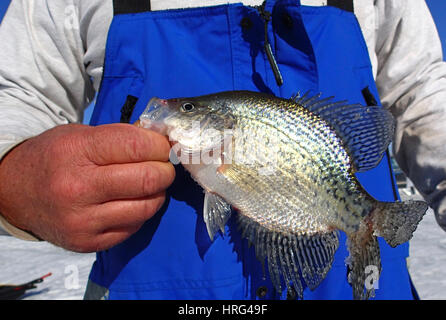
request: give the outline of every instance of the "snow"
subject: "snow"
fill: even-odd
[[[0,284],[20,284],[33,280],[51,272],[51,276],[45,279],[42,283],[38,284],[36,289],[28,291],[24,299],[29,300],[82,300],[91,266],[95,258],[95,254],[80,254],[67,251],[46,242],[30,242],[24,241],[5,235],[0,235]]]
[[[410,243],[410,247],[409,270],[414,284],[419,294],[421,299],[438,300],[446,300],[446,232],[437,225],[433,211],[429,210],[419,225]]]
[[[0,235],[0,283],[7,284],[17,284],[27,282],[51,272],[52,276],[44,280],[36,289],[30,290],[24,299],[29,300],[82,300],[91,266],[95,258],[95,254],[80,254],[67,251],[45,242],[27,242],[5,235]],[[421,299],[446,299],[446,234],[437,224],[433,213],[430,209],[415,233],[411,243],[409,266],[410,273]]]

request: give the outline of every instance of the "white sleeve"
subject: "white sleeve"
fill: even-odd
[[[102,71],[107,32],[112,18],[112,1],[94,0],[85,1],[81,0],[12,0],[0,27],[0,162],[4,155],[16,145],[55,126],[70,123],[81,122],[84,109],[93,98],[98,87]],[[9,224],[0,215],[0,227],[21,238],[29,238],[27,234],[22,233]]]
[[[378,59],[377,85],[383,105],[391,110],[397,121],[394,149],[396,159],[401,169],[405,172],[435,211],[437,220],[446,231],[446,64],[443,60],[441,45],[436,28],[428,8],[424,0],[412,0],[408,1],[394,0],[376,0],[377,19],[376,51]]]
[[[80,121],[83,110],[88,100],[92,98],[94,93],[83,63],[83,43],[78,29],[74,28],[76,22],[70,16],[70,8],[75,9],[73,0],[57,1],[41,1],[13,0],[10,5],[0,27],[0,42],[2,46],[0,53],[0,157],[15,144],[57,125]]]

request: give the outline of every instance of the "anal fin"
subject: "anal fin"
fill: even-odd
[[[298,235],[282,233],[269,230],[258,223],[240,213],[237,216],[239,227],[241,230],[242,237],[247,239],[249,243],[254,245],[257,259],[263,264],[267,261],[270,278],[275,288],[278,292],[282,292],[282,283],[285,283],[288,289],[293,288],[299,298],[303,298],[303,291],[306,286],[313,290],[319,285],[326,276],[331,267],[339,243],[337,231],[311,235]]]

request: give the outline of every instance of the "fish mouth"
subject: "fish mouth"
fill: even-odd
[[[167,127],[165,120],[172,114],[169,110],[167,100],[153,97],[148,103],[144,111],[140,117],[140,126],[157,132],[163,135],[166,135],[168,126]]]

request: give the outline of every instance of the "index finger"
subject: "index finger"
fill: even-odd
[[[161,161],[165,162],[169,160],[170,144],[167,137],[163,136],[156,132],[128,124],[108,124],[95,127],[93,133],[90,133],[88,137],[89,142],[85,149],[87,153],[87,157],[93,162],[98,165],[130,163],[149,161]]]

